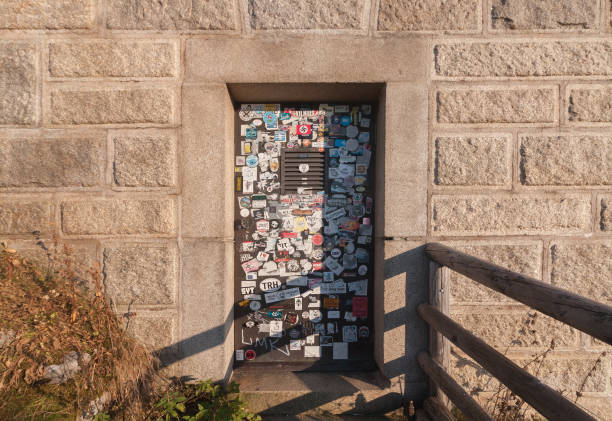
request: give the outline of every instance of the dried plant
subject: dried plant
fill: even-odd
[[[88,269],[89,291],[81,287],[82,281],[75,273],[73,253],[69,246],[59,244],[57,238],[53,238],[50,247],[37,238],[37,243],[47,256],[46,268],[41,269],[4,244],[0,248],[0,331],[7,339],[0,350],[0,419],[40,419],[55,414],[73,414],[87,408],[91,401],[102,396],[120,406],[137,408],[152,383],[157,361],[145,347],[129,336],[121,325],[111,304],[104,295],[99,266]],[[45,378],[45,367],[61,363],[69,352],[76,352],[80,356],[90,355],[90,359],[81,359],[80,370],[69,383],[50,385]]]

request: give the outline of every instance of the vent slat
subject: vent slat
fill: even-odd
[[[320,191],[324,190],[325,186],[325,151],[318,151],[294,149],[286,149],[282,151],[281,162],[281,185],[282,193],[286,194],[291,193],[296,193],[298,188],[307,190]],[[305,174],[299,171],[300,164],[308,164],[309,168]]]

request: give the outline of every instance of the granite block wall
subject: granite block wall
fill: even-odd
[[[132,331],[156,348],[163,347],[184,356],[192,351],[173,347],[179,340],[192,337],[205,327],[222,336],[231,326],[225,307],[218,307],[201,327],[184,318],[184,311],[202,311],[191,293],[194,287],[213,301],[228,298],[220,286],[226,279],[231,231],[214,221],[227,211],[221,201],[193,202],[191,191],[214,198],[230,179],[219,162],[232,154],[193,142],[185,119],[200,119],[184,110],[185,101],[209,101],[210,114],[221,108],[220,115],[197,124],[198,130],[226,131],[224,85],[258,72],[260,81],[281,82],[274,73],[282,64],[271,62],[259,69],[239,65],[263,42],[281,46],[288,61],[314,81],[384,82],[393,108],[384,110],[389,123],[405,121],[405,130],[422,123],[428,129],[418,148],[397,142],[387,146],[385,184],[384,233],[379,240],[387,250],[402,250],[406,245],[436,240],[610,305],[612,285],[612,0],[323,0],[318,2],[257,0],[5,0],[0,11],[0,236],[29,251],[32,230],[77,245],[84,261],[101,263],[106,287],[123,312],[130,303],[140,316]],[[520,362],[556,343],[539,375],[603,419],[612,420],[612,349],[589,337],[487,290],[458,275],[452,275],[452,317]],[[453,373],[465,387],[486,397],[495,385],[458,350],[454,350]],[[351,49],[331,48],[330,39],[377,47],[370,52],[369,72],[362,70]],[[220,363],[175,365],[177,373],[205,367],[207,376],[225,378],[229,361]],[[417,91],[393,82],[425,65],[428,81]],[[403,189],[407,168],[422,178],[418,198],[389,194]],[[415,100],[428,106],[426,123],[406,114],[404,105]],[[187,45],[198,38],[217,45],[190,60]],[[414,39],[426,47],[426,55],[414,55],[395,44]],[[186,77],[204,77],[215,82],[198,91],[185,85]],[[207,276],[199,280],[196,264],[207,270]],[[208,361],[216,360],[214,347],[206,352]],[[218,180],[207,176],[212,170],[220,174]]]

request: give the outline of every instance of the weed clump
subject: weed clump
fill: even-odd
[[[47,257],[47,268],[41,269],[4,244],[0,245],[0,397],[0,419],[69,419],[87,409],[92,401],[97,399],[115,403],[120,406],[138,406],[156,368],[158,362],[145,347],[127,334],[103,292],[99,267],[88,269],[88,288],[83,287],[83,280],[76,276],[72,251],[68,245],[59,245],[56,238],[49,247],[38,239],[37,243]]]

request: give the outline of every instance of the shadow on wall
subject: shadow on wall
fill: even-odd
[[[374,385],[381,389],[398,383],[401,394],[394,390],[368,402],[356,387],[341,378],[336,379],[343,384],[331,391],[319,392],[311,392],[268,409],[270,413],[288,413],[300,406],[315,408],[343,397],[357,395],[353,408],[345,413],[369,413],[393,410],[401,406],[404,400],[413,400],[418,403],[426,397],[427,389],[427,378],[418,366],[417,357],[418,353],[427,349],[428,339],[428,332],[426,324],[417,314],[416,309],[419,304],[428,301],[428,261],[424,254],[424,245],[398,253],[384,261],[384,288],[375,288],[378,293],[385,296],[378,303],[384,302],[385,313],[383,320],[384,327],[383,364],[380,370],[384,376],[377,376],[385,380]],[[155,351],[155,355],[160,359],[164,368],[211,348],[223,344],[230,333],[235,311],[238,316],[249,310],[235,305],[233,310],[227,315],[224,323],[215,327]],[[273,346],[258,348],[258,355],[288,345],[288,335],[284,331],[282,337]],[[406,244],[414,244],[399,240],[390,240],[385,250],[385,254],[404,248]],[[301,379],[306,387],[316,391],[321,388],[321,384],[309,384],[309,377],[305,376]],[[343,377],[364,379],[356,372],[342,372]],[[227,367],[225,381],[229,380],[232,370],[233,362]],[[183,376],[181,380],[193,380],[191,376]],[[316,364],[308,371],[316,371]],[[380,310],[380,304],[374,311]]]

